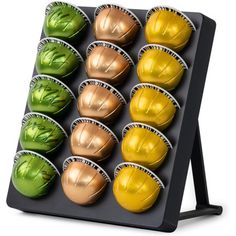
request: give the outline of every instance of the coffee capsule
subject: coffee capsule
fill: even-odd
[[[193,31],[197,31],[195,27],[191,20],[183,13],[173,8],[168,7],[164,6],[156,7],[148,11],[146,17],[145,35],[147,43],[155,43],[163,45],[175,51],[181,51],[185,47],[188,42]]]
[[[87,57],[86,61],[85,66],[86,71],[89,78],[98,79],[108,83],[112,85],[117,85],[123,82],[126,78],[131,68],[134,64],[133,60],[130,57],[124,50],[113,44],[108,42],[102,41],[95,41],[88,46],[87,51]]]
[[[97,7],[94,14],[95,19],[93,27],[95,38],[98,40],[102,40],[111,42],[120,46],[124,47],[133,42],[138,32],[142,25],[136,15],[129,10],[119,6],[111,4],[107,4]]]
[[[30,111],[43,113],[52,116],[57,116],[62,114],[69,106],[75,97],[73,93],[65,84],[53,77],[46,75],[37,75],[32,78],[30,85],[30,89],[28,97],[28,106]]]
[[[61,175],[60,174],[55,166],[47,159],[38,153],[26,150],[23,150],[16,153],[14,163],[11,179],[14,186],[18,192],[27,197],[32,198],[38,198],[43,196],[47,194],[52,186],[57,176]]]
[[[144,123],[154,127],[161,131],[165,129],[169,126],[172,121],[174,117],[176,112],[176,108],[180,108],[178,103],[173,96],[163,89],[155,85],[150,84],[146,83],[141,83],[143,84],[138,84],[132,88],[130,98],[131,96],[130,106],[129,110],[132,121]]]
[[[39,74],[45,74],[53,76],[57,78],[62,78],[66,77],[70,75],[77,69],[79,65],[83,60],[83,59],[77,50],[73,47],[67,43],[61,40],[54,38],[49,37],[41,40],[38,47],[38,52],[36,60],[36,69]]]
[[[78,99],[77,106],[80,116],[85,117],[93,118],[107,124],[114,122],[117,117],[121,111],[123,106],[126,102],[124,98],[120,93],[120,92],[110,85],[104,82],[97,80],[85,80],[80,84],[79,89],[79,95]]]
[[[30,112],[25,115],[22,122],[22,126],[20,134],[20,143],[22,148],[25,149],[34,151],[38,152],[42,154],[48,154],[56,150],[63,142],[67,135],[63,128],[53,119],[45,115],[35,112]]]
[[[77,156],[73,156],[66,159],[63,164],[63,168],[64,172],[63,172],[61,180],[62,186],[64,193],[68,199],[77,204],[84,205],[89,205],[95,203],[101,196],[106,188],[107,184],[111,182],[110,178],[104,170],[98,165],[90,160],[82,157]]]
[[[56,1],[58,2],[53,2],[48,5],[46,9],[45,15],[44,28],[44,32],[47,37],[53,37],[62,39],[66,41],[73,42],[76,40],[80,39],[80,38],[87,28],[89,24],[91,24],[90,20],[86,14],[78,7],[64,2]]]
[[[170,49],[166,47],[156,44],[149,44],[140,49],[139,54],[139,59],[137,67],[137,72],[140,82],[151,83],[159,86],[167,90],[173,90],[179,83],[184,73],[184,71],[188,69],[188,67],[184,60],[176,53]]]
[[[119,142],[115,135],[110,129],[100,122],[90,118],[78,118],[72,123],[71,127],[72,133],[70,139],[70,146],[72,155],[81,156],[85,157],[93,161],[98,162],[104,160],[110,156],[115,144]]]
[[[125,162],[120,164],[115,168],[114,175],[115,177],[113,187],[113,193],[115,198],[119,205],[128,211],[136,213],[140,213],[145,211],[152,207],[156,201],[159,195],[161,188],[165,189],[162,181],[152,172],[146,168],[140,165],[133,163],[129,162]]]
[[[141,123],[134,122],[127,125],[123,128],[122,135],[123,139],[121,145],[121,151],[124,161],[129,162],[133,162],[141,165],[153,170],[157,169],[163,162],[167,154],[169,149],[172,149],[172,146],[170,142],[161,132],[154,128],[148,125]]]

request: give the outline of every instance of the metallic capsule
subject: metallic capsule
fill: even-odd
[[[157,169],[161,165],[165,159],[168,152],[168,150],[172,148],[172,146],[168,139],[159,131],[149,126],[142,123],[130,123],[124,127],[122,135],[123,139],[121,145],[121,149],[123,160],[127,162],[133,162],[141,165],[153,170]]]
[[[111,130],[101,123],[95,120],[88,118],[79,118],[72,123],[72,133],[70,139],[70,146],[72,154],[78,156],[82,156],[87,158],[93,161],[98,162],[103,160],[109,157],[115,145],[118,141],[116,137]]]
[[[96,41],[91,43],[87,49],[87,57],[85,67],[88,77],[94,79],[98,79],[108,83],[112,85],[117,85],[121,83],[125,80],[127,76],[130,71],[131,67],[134,63],[127,53],[117,46],[113,44],[103,41]]]
[[[68,199],[77,204],[84,205],[89,205],[95,203],[98,199],[103,193],[107,185],[110,181],[110,178],[102,168],[93,162],[85,158],[72,156],[74,157],[67,158],[63,166],[64,171],[62,175],[61,182],[64,193]]]
[[[104,82],[97,80],[86,80],[81,83],[77,106],[80,116],[85,117],[93,118],[107,124],[114,122],[117,117],[122,110],[123,106],[126,102],[122,95],[114,88],[110,85]]]
[[[154,44],[144,46],[139,53],[139,61],[137,67],[137,72],[140,82],[151,83],[159,86],[167,90],[173,90],[180,82],[185,70],[189,69],[187,65],[184,61],[179,55],[170,49],[167,48],[160,45]]]
[[[162,188],[164,188],[164,186],[160,179],[152,172],[144,167],[134,163],[126,162],[118,165],[115,170],[115,178],[113,188],[113,193],[115,198],[119,205],[128,211],[136,213],[140,213],[145,211],[152,207],[156,201]]]
[[[174,117],[176,112],[176,108],[179,107],[177,102],[168,92],[161,88],[151,84],[144,83],[136,85],[132,90],[131,93],[132,98],[131,98],[129,110],[132,121],[145,123],[156,128],[161,131],[165,129],[169,126],[172,121]]]
[[[25,149],[34,151],[38,152],[42,154],[47,154],[52,152],[56,150],[63,142],[67,135],[63,128],[55,121],[47,116],[36,112],[32,112],[26,114],[23,119],[22,126],[20,134],[20,143],[22,148]]]
[[[77,51],[77,50],[67,43],[61,40],[54,38],[45,38],[40,41],[38,48],[38,52],[36,60],[36,69],[39,74],[45,74],[53,76],[57,78],[62,78],[66,77],[70,75],[78,68],[81,61],[83,61],[82,57],[81,56]]]
[[[138,32],[141,27],[141,24],[137,17],[130,11],[124,8],[110,4],[106,4],[108,5],[103,5],[99,7],[95,10],[95,19],[93,27],[95,37],[97,40],[101,40],[108,41],[123,47],[133,42]]]
[[[47,194],[55,181],[56,177],[60,175],[58,171],[55,166],[44,157],[37,153],[27,150],[23,150],[16,153],[14,166],[13,167],[12,175],[11,179],[14,186],[18,192],[27,197],[32,198],[38,198]]]
[[[44,32],[47,37],[54,37],[62,39],[66,41],[73,42],[74,42],[79,39],[87,28],[90,23],[90,21],[88,17],[79,7],[63,2],[57,1],[58,2],[53,2],[48,5],[46,9],[46,14],[44,24]]]
[[[155,43],[163,45],[170,48],[175,51],[181,51],[185,47],[188,42],[193,31],[197,30],[192,22],[186,15],[179,11],[175,9],[168,7],[156,7],[148,11],[146,19],[147,21],[145,28],[145,35],[147,43]]]
[[[66,85],[55,78],[50,76],[44,75],[35,75],[31,81],[30,85],[30,89],[28,97],[28,106],[30,111],[43,113],[52,116],[57,116],[63,114],[64,112],[69,106],[75,97],[73,93]]]

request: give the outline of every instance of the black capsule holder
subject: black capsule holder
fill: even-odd
[[[186,14],[193,22],[196,27],[186,48],[179,53],[186,62],[189,68],[184,74],[182,80],[176,89],[170,92],[179,103],[181,108],[177,110],[174,120],[168,129],[163,132],[167,138],[171,141],[173,148],[169,152],[163,164],[155,173],[163,182],[165,186],[154,206],[147,211],[139,214],[129,212],[120,207],[113,196],[112,189],[114,178],[114,170],[117,165],[123,161],[121,155],[120,142],[114,149],[111,157],[100,165],[106,171],[111,178],[111,181],[102,197],[94,204],[90,206],[82,206],[76,205],[66,198],[61,188],[60,178],[58,178],[54,186],[46,197],[38,199],[33,199],[27,198],[18,193],[10,181],[7,204],[11,207],[27,212],[58,216],[135,227],[170,232],[175,230],[179,220],[187,219],[205,215],[220,215],[222,212],[222,207],[209,204],[199,128],[198,118],[208,65],[215,31],[215,22],[211,19],[199,13],[193,13],[187,12]],[[118,119],[109,127],[117,136],[121,141],[122,131],[126,124],[131,122],[129,112],[130,91],[133,86],[139,83],[136,72],[136,68],[138,51],[146,44],[144,36],[144,29],[142,27],[134,43],[124,50],[131,56],[135,63],[126,81],[121,85],[116,87],[125,98],[128,103],[124,108]],[[181,204],[190,160],[191,160],[194,183],[196,198],[196,207],[193,211],[180,212]],[[71,77],[62,80],[74,93],[77,97],[79,84],[84,81],[87,77],[84,64],[81,64],[78,70]],[[54,163],[61,173],[64,160],[71,155],[69,144],[69,139],[67,139],[59,150],[55,154],[46,157]],[[70,125],[79,115],[77,110],[75,101],[72,106],[63,117],[55,117],[56,121],[60,123],[65,130],[70,134]],[[85,59],[86,57],[86,50],[89,44],[96,40],[93,35],[91,24],[89,28],[76,48]],[[145,26],[145,20],[146,10],[132,10]],[[91,20],[94,18],[94,12],[95,8],[81,7]],[[17,151],[21,150],[20,144],[18,143]],[[25,113],[29,112],[27,105]],[[35,68],[33,75],[37,74]],[[45,37],[42,32],[41,38]]]

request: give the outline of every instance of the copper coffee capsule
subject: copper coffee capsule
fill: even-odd
[[[95,19],[93,28],[94,30],[95,38],[98,40],[103,40],[111,42],[123,47],[133,42],[138,32],[142,25],[137,17],[130,11],[122,7],[115,5],[110,4],[106,4],[99,7],[95,9]]]
[[[145,28],[145,36],[148,43],[155,43],[163,45],[175,51],[180,51],[185,47],[188,42],[193,31],[197,30],[192,22],[186,15],[179,11],[173,8],[162,6],[153,8],[147,12],[146,19],[147,22]]]
[[[108,42],[102,41],[95,41],[89,45],[87,49],[86,69],[87,74],[89,78],[98,79],[113,85],[121,84],[126,78],[131,68],[134,64],[133,60],[130,57],[124,50],[113,44]]]
[[[166,47],[156,44],[149,44],[140,49],[139,54],[139,59],[137,67],[137,72],[140,82],[151,83],[159,86],[167,90],[173,90],[179,83],[184,73],[184,71],[188,69],[188,67],[184,60],[176,53],[170,49]]]
[[[158,129],[159,130],[163,130],[169,126],[173,119],[176,113],[176,109],[180,107],[178,103],[172,95],[160,87],[150,84],[146,83],[142,83],[137,85],[132,88],[131,93],[130,109],[129,110],[132,121],[145,123]]]
[[[77,156],[73,156],[66,159],[63,164],[63,172],[61,180],[63,190],[68,199],[77,204],[84,205],[89,205],[97,201],[97,200],[102,194],[105,189],[106,185],[111,182],[110,178],[104,170],[98,165],[90,160],[82,157]]]
[[[90,118],[78,118],[72,123],[71,127],[72,133],[70,139],[70,146],[72,154],[85,157],[96,162],[102,161],[110,156],[113,149],[118,140],[114,133],[107,127],[98,121]]]
[[[142,123],[134,122],[125,126],[122,132],[123,139],[121,145],[121,149],[123,160],[129,162],[133,162],[144,166],[152,170],[154,170],[162,164],[165,159],[169,149],[172,149],[172,146],[170,142],[161,132],[154,128],[148,125]]]
[[[161,180],[153,172],[146,168],[140,165],[133,163],[129,162],[125,162],[120,164],[115,168],[114,175],[115,178],[113,188],[113,193],[115,198],[119,205],[130,212],[139,213],[143,212],[151,208],[158,198],[160,192],[163,187],[164,190],[164,186]]]
[[[79,89],[79,95],[77,105],[78,110],[81,116],[86,117],[93,118],[100,121],[104,123],[111,123],[115,121],[121,110],[123,106],[126,102],[123,96],[115,88],[108,84],[104,82],[97,80],[86,80],[80,84]]]

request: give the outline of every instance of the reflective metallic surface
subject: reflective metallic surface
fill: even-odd
[[[47,154],[52,152],[56,150],[63,142],[66,137],[66,133],[61,127],[61,126],[52,119],[46,116],[39,113],[32,112],[25,115],[23,119],[23,123],[20,134],[20,143],[22,148],[25,149],[35,151],[43,154]]]
[[[115,121],[121,110],[125,101],[122,102],[122,98],[121,100],[114,92],[115,89],[110,87],[111,88],[106,87],[106,85],[101,82],[96,83],[96,81],[88,81],[88,83],[84,82],[82,84],[86,84],[80,94],[78,98],[77,106],[80,116],[93,118],[100,121],[104,123],[110,123],[115,122]]]
[[[74,41],[79,39],[82,35],[87,27],[89,23],[89,20],[85,13],[81,11],[81,9],[77,7],[64,2],[52,2],[47,6],[46,10],[46,14],[44,24],[44,32],[47,37],[54,37],[62,39],[66,41]]]
[[[63,190],[66,196],[73,202],[77,204],[84,205],[88,205],[94,203],[102,194],[105,189],[107,182],[103,175],[97,171],[94,167],[87,163],[75,161],[69,164],[64,172],[63,172],[61,180]]]
[[[72,154],[85,157],[96,162],[101,161],[109,157],[110,156],[116,142],[114,139],[113,135],[106,130],[105,130],[100,126],[95,123],[85,122],[81,121],[83,122],[77,124],[74,128],[71,135],[70,140],[70,146]]]
[[[129,162],[133,162],[144,166],[152,170],[154,170],[160,166],[163,162],[165,158],[170,147],[164,135],[150,127],[140,123],[131,123],[125,127],[125,133],[121,145],[121,150],[124,161]]]
[[[182,13],[174,9],[167,7],[157,7],[150,11],[149,14],[150,15],[147,21],[145,28],[145,35],[147,43],[155,43],[163,45],[172,49],[176,51],[180,51],[185,47],[189,40],[192,32],[195,28],[191,21]]]
[[[52,38],[46,38],[42,40],[41,40],[36,60],[36,69],[39,74],[45,74],[53,76],[57,78],[63,78],[68,76],[74,72],[78,67],[81,61],[82,61],[81,57],[77,51],[71,46],[65,42],[61,40]]]
[[[122,162],[123,167],[119,171],[117,175],[114,180],[113,191],[114,196],[119,205],[130,212],[139,213],[143,212],[151,208],[157,199],[161,189],[161,185],[152,177],[148,174],[150,171],[146,171],[141,167],[140,169],[138,165],[130,164],[130,166]]]
[[[176,108],[171,99],[160,91],[158,91],[152,88],[146,87],[140,87],[135,93],[131,99],[130,104],[130,108],[129,108],[131,119],[132,121],[141,122],[153,126],[159,130],[163,130],[169,126],[175,116]]]
[[[145,49],[145,46],[142,54],[137,66],[137,72],[140,82],[151,83],[159,86],[167,90],[173,90],[179,83],[184,73],[184,71],[187,67],[182,58],[176,54],[172,51],[159,45],[153,45],[148,48],[148,44]]]
[[[94,31],[95,38],[98,40],[103,40],[111,42],[120,46],[123,47],[133,42],[140,27],[139,23],[134,19],[133,14],[132,15],[124,9],[113,5],[107,5],[107,7],[105,6],[101,9],[95,19],[93,27]]]
[[[94,48],[93,48],[91,52],[88,56],[86,60],[86,71],[89,78],[98,79],[113,85],[116,85],[122,83],[126,78],[131,68],[131,66],[127,59],[117,51],[115,49],[103,46],[98,46]]]
[[[39,112],[46,114],[50,116],[57,116],[63,114],[63,113],[68,107],[71,103],[74,98],[74,96],[70,89],[64,84],[58,80],[52,77],[44,75],[37,75],[31,80],[30,89],[28,97],[28,106],[30,111]]]
[[[13,167],[12,176],[12,182],[17,191],[23,195],[27,197],[34,198],[38,198],[47,194],[55,180],[56,176],[59,174],[57,170],[47,159],[36,153],[24,150],[16,153],[15,163]]]

